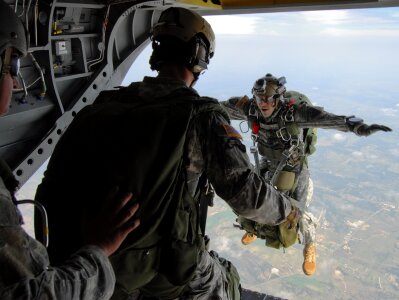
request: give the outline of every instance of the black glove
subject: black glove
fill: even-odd
[[[359,136],[368,136],[378,131],[382,131],[387,132],[392,131],[392,129],[388,127],[383,125],[375,124],[368,125],[363,123],[363,124],[356,125],[353,130],[354,133]]]

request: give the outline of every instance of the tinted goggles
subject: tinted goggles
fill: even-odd
[[[275,97],[273,96],[268,97],[264,94],[255,94],[254,97],[256,101],[256,102],[260,103],[264,102],[265,103],[271,103],[275,101]]]
[[[20,68],[20,56],[14,52],[12,48],[7,48],[4,52],[4,56],[2,57],[0,62],[1,74],[4,75],[8,73],[12,76],[14,77],[18,75]]]

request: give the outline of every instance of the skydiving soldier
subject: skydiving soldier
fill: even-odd
[[[278,78],[270,74],[255,81],[252,91],[253,96],[250,100],[247,96],[241,97],[233,97],[221,103],[227,110],[232,119],[241,120],[247,120],[252,133],[254,144],[251,150],[255,158],[255,164],[258,171],[269,182],[294,199],[298,201],[297,205],[300,211],[299,228],[304,246],[303,255],[304,255],[303,272],[307,275],[312,275],[316,270],[316,219],[308,210],[313,194],[313,187],[308,168],[307,156],[315,151],[314,145],[316,141],[316,128],[334,129],[346,132],[352,132],[359,136],[367,136],[378,131],[392,131],[389,127],[377,124],[367,125],[360,118],[335,115],[311,104],[310,100],[304,95],[295,91],[286,91],[285,85],[286,81],[285,77]],[[246,232],[242,238],[242,243],[246,245],[250,244],[258,237],[266,239],[266,244],[276,248],[285,245],[280,243],[273,245],[268,239],[270,226],[252,221],[240,215],[237,220],[240,225]]]
[[[90,220],[85,232],[85,244],[58,267],[51,267],[46,249],[43,244],[29,236],[22,227],[23,222],[21,213],[17,206],[20,202],[15,199],[14,193],[18,187],[18,183],[6,163],[0,158],[0,299],[4,300],[25,299],[82,299],[105,300],[110,298],[113,292],[115,283],[115,275],[108,257],[117,249],[129,233],[139,225],[138,220],[130,220],[139,206],[129,206],[131,194],[127,194],[118,198],[112,192],[107,202],[109,205],[104,213],[97,215],[95,219]],[[27,54],[27,42],[25,36],[25,29],[21,21],[8,5],[0,0],[0,68],[1,72],[0,83],[0,118],[8,112],[12,96],[13,78],[19,73],[19,59]]]
[[[158,77],[144,77],[144,80],[116,90],[102,92],[92,105],[85,107],[77,116],[57,144],[35,198],[48,208],[50,228],[57,218],[64,218],[68,224],[51,230],[55,237],[54,248],[48,250],[52,259],[61,260],[80,246],[79,227],[79,214],[74,207],[80,206],[80,213],[90,213],[97,208],[97,202],[89,203],[83,195],[89,191],[97,192],[108,185],[117,183],[133,191],[141,206],[137,216],[140,220],[140,227],[128,237],[122,248],[111,258],[117,277],[116,291],[112,299],[136,299],[137,291],[146,297],[154,297],[158,299],[188,299],[207,300],[211,299],[236,300],[240,299],[239,275],[233,265],[212,251],[208,252],[204,229],[199,226],[204,215],[200,215],[199,196],[209,180],[217,194],[223,199],[239,214],[257,222],[275,225],[288,219],[296,226],[298,213],[288,197],[279,192],[255,172],[239,135],[230,124],[226,113],[215,99],[199,96],[193,87],[199,76],[207,67],[214,53],[215,37],[212,28],[206,20],[196,13],[183,8],[172,7],[162,12],[158,21],[153,28],[151,37],[153,50],[150,63],[152,69],[158,71]],[[62,198],[56,204],[51,201],[56,195]],[[62,252],[57,250],[57,245],[67,245]],[[70,197],[78,194],[79,200]]]

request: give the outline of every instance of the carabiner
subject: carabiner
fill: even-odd
[[[290,141],[292,137],[291,136],[291,135],[286,128],[287,127],[283,127],[276,131],[276,133],[277,137],[282,139],[285,143],[286,142]],[[283,134],[283,130],[285,130],[286,135]]]

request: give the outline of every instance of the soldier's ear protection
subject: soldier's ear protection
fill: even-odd
[[[12,48],[7,48],[4,52],[4,54],[1,58],[0,62],[1,74],[2,76],[8,73],[12,76],[14,77],[18,75],[20,68],[20,56],[14,52]]]
[[[193,73],[198,74],[202,72],[207,69],[207,65],[209,64],[210,59],[214,55],[209,53],[209,48],[205,42],[200,36],[199,34],[192,39],[191,44],[191,56],[188,63],[189,67]]]

